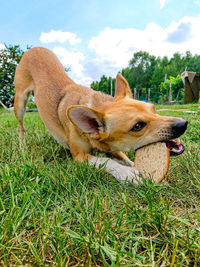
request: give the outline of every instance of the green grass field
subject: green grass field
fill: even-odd
[[[174,109],[187,108],[198,113],[184,113],[180,111],[163,111],[159,114],[181,117],[189,121],[188,130],[181,139],[185,145],[186,151],[183,155],[171,158],[170,169],[164,182],[155,186],[148,178],[139,187],[133,184],[125,185],[120,184],[103,170],[97,170],[84,164],[77,164],[73,163],[70,153],[61,146],[48,134],[37,113],[27,113],[25,117],[25,125],[27,132],[27,144],[24,153],[20,152],[17,134],[17,122],[12,111],[7,111],[0,109],[0,227],[0,266],[200,266],[200,112],[197,104],[177,107],[166,106]],[[134,153],[129,153],[130,158],[134,159]],[[158,108],[165,108],[165,106],[158,106]]]

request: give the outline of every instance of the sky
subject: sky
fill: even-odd
[[[0,0],[0,49],[7,45],[19,45],[25,51],[28,45],[32,47],[39,46],[46,47],[54,52],[65,67],[70,67],[70,71],[68,74],[75,82],[89,86],[92,81],[99,80],[102,75],[115,77],[119,71],[128,66],[130,60],[135,52],[140,51],[146,51],[153,55],[162,57],[165,56],[172,57],[175,52],[184,53],[189,50],[194,54],[200,54],[200,0],[70,0],[33,0],[29,1],[21,0]]]

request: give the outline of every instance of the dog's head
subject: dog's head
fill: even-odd
[[[145,145],[160,141],[166,141],[168,148],[173,148],[179,155],[185,148],[180,144],[173,141],[169,141],[182,135],[185,131],[187,127],[187,121],[180,118],[163,116],[158,115],[155,111],[153,104],[143,102],[132,99],[132,93],[126,80],[119,74],[116,76],[116,86],[115,95],[113,102],[105,103],[97,110],[83,106],[71,106],[68,110],[68,116],[73,124],[80,130],[86,134],[92,146],[105,151],[115,152],[118,151],[133,151]]]

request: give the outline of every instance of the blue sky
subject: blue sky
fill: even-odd
[[[200,0],[97,0],[75,0],[71,1],[67,0],[34,0],[30,1],[18,0],[10,0],[6,1],[1,1],[0,32],[0,48],[3,48],[3,44],[19,44],[24,50],[27,45],[32,46],[41,46],[46,47],[54,51],[64,65],[72,67],[69,74],[74,80],[85,85],[89,85],[92,81],[100,78],[102,74],[115,76],[119,70],[127,66],[134,52],[144,50],[157,56],[162,56],[166,55],[170,57],[176,52],[183,53],[188,50],[195,54],[196,53],[200,54],[200,36],[199,32],[200,18]]]

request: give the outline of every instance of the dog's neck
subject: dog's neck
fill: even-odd
[[[61,123],[65,126],[67,118],[66,112],[67,114],[67,109],[72,105],[83,105],[92,108],[97,109],[101,109],[102,106],[106,103],[113,102],[113,97],[87,87],[81,86],[80,85],[78,91],[77,89],[77,85],[75,84],[71,84],[69,88],[66,89],[65,94],[62,98],[58,107],[58,115]]]
[[[70,91],[68,88],[65,92],[65,94],[62,99],[59,105],[59,110],[60,108],[61,107],[67,109],[69,106],[74,105],[83,105],[92,108],[97,109],[104,105],[104,104],[109,102],[113,102],[113,97],[104,93],[97,91],[94,90],[90,88],[82,86],[80,86],[79,90],[77,90],[77,86],[73,84],[71,85],[70,86]]]
[[[92,90],[91,94],[88,99],[83,99],[83,103],[80,104],[85,105],[91,108],[97,109],[97,110],[102,107],[105,103],[108,103],[113,102],[113,97],[104,93],[97,91]],[[85,100],[85,104],[84,102]]]

